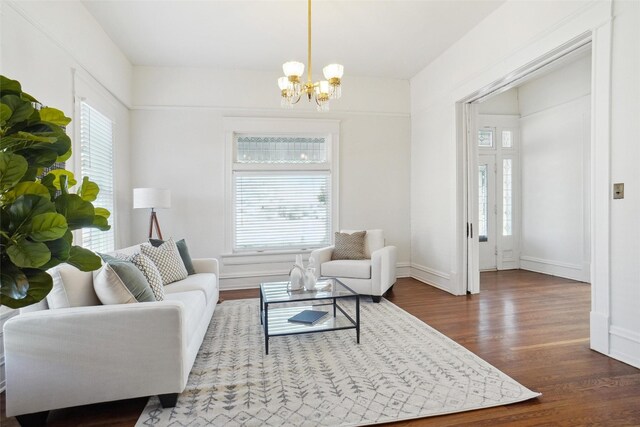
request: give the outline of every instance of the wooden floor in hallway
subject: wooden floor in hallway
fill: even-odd
[[[457,297],[412,279],[399,279],[388,299],[465,347],[530,389],[543,393],[541,398],[512,405],[390,424],[396,426],[423,426],[568,425],[640,425],[640,370],[602,355],[589,349],[590,285],[522,270],[481,273],[481,294]],[[48,426],[134,426],[148,399],[141,398],[51,411]],[[258,290],[224,291],[220,296],[225,299],[258,297]],[[4,417],[4,392],[0,400],[3,409],[0,424],[4,427],[17,426],[16,419]]]

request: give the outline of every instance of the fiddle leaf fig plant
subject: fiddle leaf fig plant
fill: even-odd
[[[44,172],[58,162],[64,162],[71,157],[71,141],[64,128],[72,121],[62,111],[48,107],[41,107],[36,99],[23,91],[19,82],[0,75],[0,276],[1,280],[0,304],[12,308],[24,307],[38,302],[45,298],[52,288],[52,278],[45,270],[66,262],[83,271],[91,271],[101,267],[101,260],[96,254],[84,248],[73,245],[73,230],[85,228],[109,229],[108,218],[110,214],[105,208],[95,208],[92,202],[96,200],[100,188],[85,176],[74,194],[71,190],[77,183],[73,173],[64,169],[56,169]]]

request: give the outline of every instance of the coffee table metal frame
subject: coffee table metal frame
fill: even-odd
[[[360,295],[336,278],[319,278],[318,283],[319,290],[313,291],[287,291],[288,282],[268,282],[260,284],[260,320],[264,330],[265,342],[265,354],[269,353],[269,337],[333,331],[349,329],[356,329],[356,342],[360,344]],[[313,324],[307,324],[288,322],[288,318],[292,317],[303,309],[315,309],[331,305],[334,317],[326,316]],[[355,299],[355,319],[345,311],[337,300]],[[310,305],[304,306],[291,303],[305,303],[310,301]],[[327,284],[331,284],[331,291],[326,290]]]

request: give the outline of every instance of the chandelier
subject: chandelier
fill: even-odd
[[[329,100],[333,99],[337,99],[341,97],[341,79],[343,75],[344,67],[339,64],[330,64],[323,68],[323,73],[326,80],[322,80],[318,82],[312,82],[311,41],[311,0],[308,0],[308,62],[307,83],[301,83],[301,78],[304,73],[305,64],[294,61],[290,61],[283,64],[283,69],[285,76],[278,79],[278,85],[281,91],[281,106],[285,108],[292,108],[294,104],[298,103],[303,96],[307,97],[310,103],[313,98],[317,106],[317,110],[323,112],[329,110]]]

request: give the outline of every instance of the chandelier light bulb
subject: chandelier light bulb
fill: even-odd
[[[278,80],[278,85],[281,91],[284,91],[290,89],[290,83],[288,77],[284,76],[285,77],[280,77]]]

